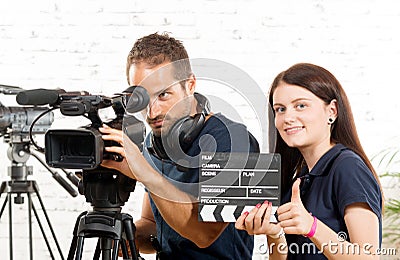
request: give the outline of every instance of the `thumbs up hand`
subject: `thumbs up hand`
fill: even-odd
[[[292,191],[291,202],[302,203],[300,195],[300,187],[301,179],[299,178],[298,177],[294,183],[293,182]]]
[[[308,234],[312,226],[314,220],[310,213],[305,209],[300,196],[300,186],[301,180],[298,178],[293,184],[292,188],[292,192],[291,201],[279,207],[277,211],[278,215],[278,219],[286,234],[294,234],[303,235]]]

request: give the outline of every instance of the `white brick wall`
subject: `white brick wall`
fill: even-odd
[[[399,103],[398,70],[400,66],[400,4],[395,0],[363,0],[345,1],[309,0],[291,1],[233,0],[185,1],[181,0],[165,1],[147,1],[49,0],[21,1],[1,0],[0,5],[0,84],[16,85],[25,88],[63,88],[69,90],[85,89],[93,93],[111,94],[127,87],[125,75],[125,58],[135,39],[150,33],[167,31],[184,42],[191,58],[214,58],[233,64],[249,74],[265,93],[276,74],[297,62],[309,62],[322,65],[336,75],[343,85],[350,99],[361,139],[368,154],[372,155],[388,145],[398,145],[391,142],[392,137],[399,135]],[[65,255],[69,246],[73,224],[80,212],[88,208],[82,197],[72,198],[32,158],[28,163],[35,166],[34,177],[37,181]],[[14,251],[17,259],[24,259],[27,254],[26,204],[14,207],[14,220],[17,224]],[[3,260],[8,258],[8,248],[7,213],[0,221],[0,245]],[[135,218],[139,217],[142,192],[139,187],[132,196],[126,208]],[[0,149],[0,180],[6,180],[9,162],[6,156],[6,146],[1,140]],[[34,246],[37,259],[46,259],[46,248],[36,227]],[[0,100],[5,106],[15,106],[13,97],[1,95]],[[262,241],[257,244],[255,259],[264,259],[258,248]]]

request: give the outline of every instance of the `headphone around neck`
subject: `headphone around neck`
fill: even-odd
[[[185,154],[190,147],[192,143],[198,136],[203,127],[207,117],[210,113],[210,104],[208,99],[204,96],[199,93],[194,93],[194,96],[197,102],[197,109],[198,113],[192,116],[184,117],[176,122],[171,128],[167,136],[163,137],[153,136],[155,135],[151,134],[151,147],[147,148],[149,152],[160,159],[166,160],[170,160],[169,153],[182,150]]]

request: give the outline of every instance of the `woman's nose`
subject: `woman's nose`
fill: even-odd
[[[288,108],[285,112],[284,117],[284,122],[286,123],[290,123],[295,121],[295,116],[294,111],[293,111],[289,109]]]

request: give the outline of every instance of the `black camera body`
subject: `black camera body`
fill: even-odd
[[[80,169],[95,169],[100,165],[103,159],[108,159],[121,160],[122,158],[117,155],[104,152],[106,146],[119,146],[119,144],[108,141],[103,141],[102,136],[98,129],[103,123],[113,128],[123,130],[141,150],[143,144],[145,133],[145,124],[133,116],[125,115],[125,111],[123,106],[121,97],[116,97],[112,99],[97,95],[95,96],[87,95],[85,91],[85,95],[73,96],[65,95],[61,95],[60,105],[60,110],[63,115],[72,116],[85,115],[85,113],[92,123],[88,126],[81,127],[77,129],[58,129],[48,130],[45,135],[45,148],[46,162],[49,166],[57,168]],[[109,122],[102,122],[98,113],[99,109],[112,106],[117,117]]]
[[[92,121],[90,125],[81,127],[77,129],[51,129],[46,132],[45,137],[45,152],[46,162],[49,166],[57,168],[78,169],[83,170],[77,175],[81,175],[81,180],[79,183],[79,192],[85,196],[87,202],[90,202],[94,210],[101,211],[119,211],[121,206],[128,200],[130,192],[134,192],[136,181],[122,174],[116,170],[105,168],[100,165],[104,159],[112,159],[118,161],[124,159],[118,154],[109,153],[105,151],[105,146],[119,146],[119,144],[113,141],[103,141],[102,136],[98,129],[104,124],[116,129],[122,130],[142,151],[145,134],[145,127],[144,123],[133,116],[125,113],[124,96],[120,95],[112,98],[105,97],[100,95],[91,95],[86,92],[78,93],[73,92],[60,94],[56,103],[52,105],[60,108],[62,114],[68,116],[85,116]],[[99,115],[99,110],[112,106],[116,117],[108,122],[103,122]],[[139,96],[148,94],[143,88],[137,87],[142,89]],[[138,111],[142,109],[144,105],[139,103]],[[144,98],[148,100],[148,96]]]
[[[102,141],[101,134],[97,129],[90,127],[83,128],[68,130],[49,130],[45,136],[45,144],[46,162],[49,166],[57,168],[80,169],[92,169],[99,166],[104,156],[104,142]]]

